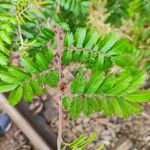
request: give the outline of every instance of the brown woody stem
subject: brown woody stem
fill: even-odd
[[[62,138],[62,127],[63,117],[62,102],[63,92],[61,87],[63,83],[63,76],[62,67],[61,60],[63,49],[63,43],[62,32],[61,28],[57,26],[56,29],[56,33],[57,49],[57,62],[59,73],[59,101],[58,99],[59,107],[58,105],[59,109],[59,115],[58,130],[58,134],[57,145],[57,149],[60,150],[61,150]]]

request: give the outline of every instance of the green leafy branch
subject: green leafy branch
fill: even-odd
[[[51,72],[49,66],[51,63],[53,57],[50,49],[44,49],[42,54],[41,52],[37,53],[36,54],[35,58],[31,59],[27,58],[21,58],[21,64],[22,68],[14,66],[4,67],[6,68],[1,69],[0,76],[1,81],[0,82],[0,92],[7,92],[11,91],[9,97],[9,101],[12,105],[16,105],[22,98],[23,97],[25,101],[30,102],[33,100],[34,96],[38,96],[45,92],[45,85],[49,85],[51,87],[56,87],[58,83],[59,79],[59,77],[57,69],[51,69]]]
[[[54,7],[57,2],[51,3],[48,1],[35,1],[23,0],[17,1],[14,0],[6,2],[0,2],[0,15],[0,68],[0,93],[9,93],[9,100],[10,104],[15,105],[23,98],[27,102],[31,102],[34,98],[34,96],[39,96],[48,91],[45,90],[49,87],[53,87],[59,89],[60,94],[59,109],[59,128],[58,149],[60,150],[62,141],[61,137],[62,127],[62,104],[67,111],[68,111],[72,118],[77,118],[82,112],[86,115],[90,115],[93,113],[102,111],[105,115],[110,116],[115,115],[126,118],[130,115],[141,112],[140,103],[150,101],[150,90],[140,90],[141,85],[145,82],[147,76],[143,68],[139,65],[142,55],[138,49],[126,40],[118,38],[117,34],[111,33],[105,36],[101,36],[96,32],[88,28],[77,28],[69,33],[61,30],[61,25],[65,22],[60,20],[62,13],[51,13],[50,7],[54,11],[53,5]],[[68,84],[70,93],[69,96],[65,93],[66,87],[64,87],[62,91],[62,85],[66,83],[63,80],[63,68],[76,63],[81,64],[85,71],[76,74],[73,80]],[[68,0],[60,2],[61,9],[74,13],[78,16],[80,13],[84,14],[87,1],[80,1],[81,5],[75,0],[72,1]],[[89,138],[82,136],[77,140],[67,146],[71,148],[83,148],[96,136],[93,133]],[[17,58],[18,62],[14,66],[10,60],[11,52],[15,51],[20,53],[20,40],[21,42],[21,49],[24,52]],[[124,11],[118,10],[118,5],[122,8],[121,3],[119,3],[113,7],[125,15],[127,4],[122,7]],[[49,19],[57,21],[50,24]],[[31,4],[35,6],[30,8]],[[17,25],[19,28],[19,35],[18,32]],[[53,26],[57,23],[57,27]],[[16,22],[18,18],[20,21]],[[64,39],[61,34],[65,36]]]
[[[67,146],[63,147],[62,150],[66,150],[66,148],[68,148],[72,150],[78,150],[76,149],[81,150],[85,149],[85,147],[89,144],[95,139],[97,134],[95,132],[93,133],[92,133],[88,136],[90,137],[88,137],[84,135],[82,135],[78,138],[71,142],[72,143],[67,144]]]

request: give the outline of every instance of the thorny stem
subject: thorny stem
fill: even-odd
[[[63,76],[62,69],[61,58],[63,50],[63,41],[61,33],[62,34],[61,28],[60,30],[60,27],[57,26],[56,29],[56,33],[57,49],[57,62],[59,73],[59,101],[58,99],[59,107],[58,105],[59,109],[59,114],[58,129],[58,134],[57,145],[57,149],[60,150],[61,150],[62,138],[62,127],[63,117],[62,102],[62,98],[63,94],[62,87],[61,87],[63,83]]]

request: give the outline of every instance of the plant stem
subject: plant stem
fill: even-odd
[[[61,58],[63,50],[63,40],[61,35],[62,31],[61,33],[61,28],[57,26],[56,29],[56,33],[57,49],[57,62],[59,73],[59,101],[58,99],[59,107],[58,105],[59,109],[59,114],[58,129],[58,134],[57,145],[57,149],[60,150],[61,150],[62,138],[62,129],[63,115],[62,104],[62,100],[63,92],[61,87],[63,82],[63,76],[62,69]]]
[[[59,0],[57,1],[56,12],[59,13],[60,11],[60,4],[61,0]]]
[[[22,35],[20,23],[18,18],[18,31],[20,39],[21,49],[23,48],[24,44]]]

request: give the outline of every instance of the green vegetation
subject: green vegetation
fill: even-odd
[[[147,78],[147,73],[144,65],[140,63],[145,57],[149,57],[149,54],[135,47],[131,42],[126,39],[121,39],[114,33],[103,36],[92,29],[86,23],[89,14],[88,9],[92,2],[87,0],[46,0],[42,1],[38,0],[8,0],[4,1],[0,1],[0,93],[9,93],[8,99],[11,105],[16,105],[21,99],[31,103],[35,96],[39,96],[46,92],[49,87],[57,88],[60,89],[63,82],[61,78],[61,71],[54,63],[57,57],[63,67],[66,67],[71,64],[76,63],[80,64],[85,71],[77,72],[69,87],[71,96],[63,95],[61,100],[64,107],[69,113],[72,118],[77,118],[82,113],[85,115],[90,115],[95,112],[103,112],[104,115],[109,116],[114,115],[125,118],[131,115],[142,112],[140,103],[150,101],[150,90],[139,90]],[[131,19],[136,20],[135,16],[142,18],[137,22],[142,24],[143,28],[149,20],[148,14],[150,6],[148,1],[146,0],[141,1],[137,0],[130,1],[126,0],[107,0],[106,5],[106,9],[109,14],[106,22],[118,27],[122,25],[122,19]],[[68,145],[72,149],[72,147],[83,149],[95,136],[93,133],[89,139],[83,136]],[[63,34],[64,38],[58,37],[57,34]],[[149,69],[149,61],[145,64]],[[61,40],[63,40],[63,44],[61,46]],[[57,49],[61,48],[61,52],[62,53]],[[88,71],[89,76],[86,75]],[[60,58],[57,56],[63,56]]]

